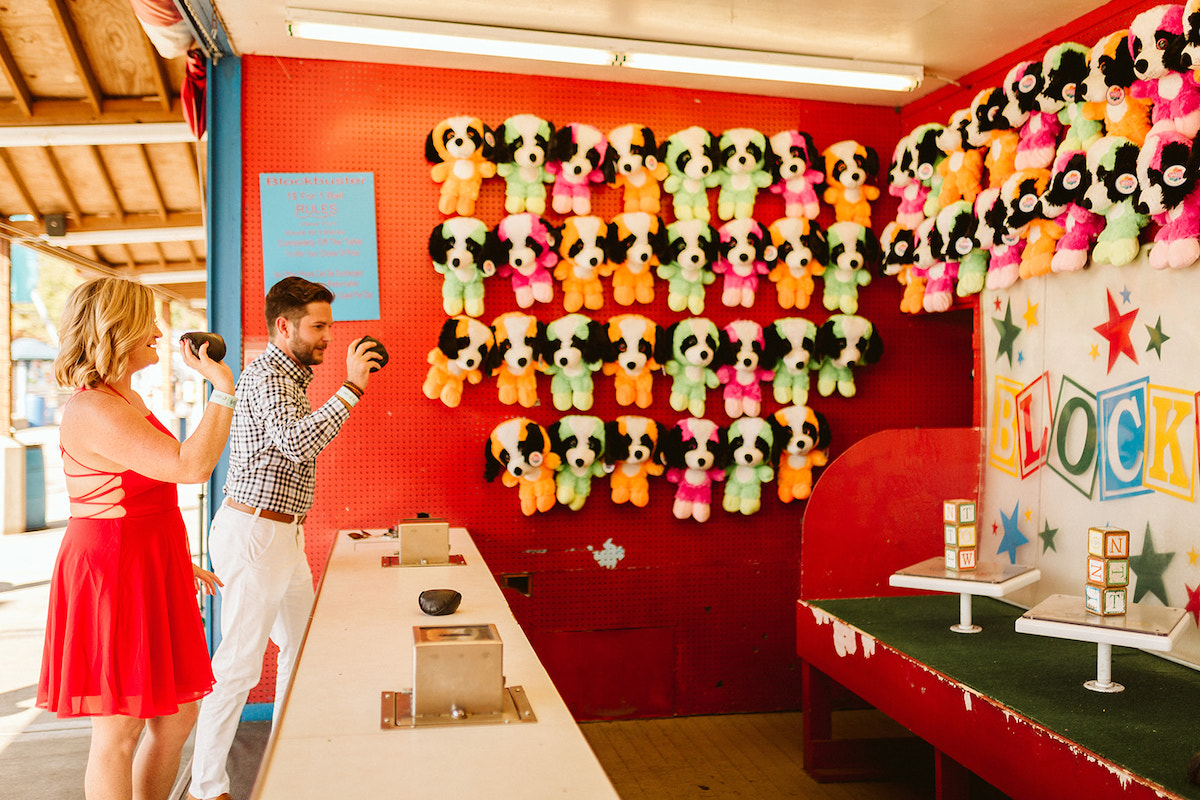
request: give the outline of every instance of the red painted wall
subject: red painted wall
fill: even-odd
[[[715,131],[748,126],[769,134],[796,126],[811,133],[819,148],[850,137],[876,148],[882,159],[880,182],[903,119],[895,110],[631,85],[353,63],[248,57],[243,62],[244,235],[243,349],[253,355],[265,345],[258,175],[262,172],[374,172],[382,312],[379,321],[341,323],[309,395],[322,403],[345,377],[342,353],[350,341],[368,331],[387,344],[391,358],[336,441],[318,460],[318,496],[307,526],[309,558],[318,575],[336,528],[386,525],[424,510],[470,530],[493,573],[530,573],[531,597],[508,591],[510,605],[578,718],[761,711],[799,707],[793,608],[799,589],[800,524],[804,503],[782,504],[767,486],[762,510],[754,516],[728,515],[716,504],[709,523],[679,522],[670,514],[674,485],[656,478],[645,510],[611,503],[606,483],[599,483],[579,513],[560,507],[531,518],[520,516],[516,491],[484,482],[483,444],[491,429],[506,417],[528,415],[546,426],[561,416],[549,402],[549,378],[538,379],[543,406],[528,411],[499,403],[493,381],[470,387],[456,410],[425,398],[420,389],[443,317],[440,281],[425,250],[430,230],[442,220],[423,147],[427,132],[443,118],[473,113],[494,126],[515,113],[535,113],[556,123],[587,122],[605,131],[633,121],[649,125],[660,138],[693,124]],[[859,371],[855,398],[810,396],[809,403],[830,420],[834,457],[860,438],[883,428],[972,424],[972,319],[969,311],[914,318],[899,313],[900,287],[893,278],[878,278],[861,292],[859,313],[874,322],[885,343],[882,361]],[[752,309],[729,309],[720,304],[719,282],[708,291],[705,314],[720,326],[742,316],[765,323],[785,315],[766,283]],[[657,304],[627,308],[614,303],[606,280],[606,305],[594,318],[635,310],[665,325],[683,316],[666,308],[665,282],[659,282]],[[503,180],[486,181],[475,215],[493,227],[503,216]],[[484,321],[517,308],[507,279],[489,278]],[[634,410],[616,405],[610,378],[597,376],[594,414],[606,420]],[[656,377],[654,405],[644,413],[666,426],[682,416],[668,406],[669,378]],[[607,219],[619,212],[617,189],[603,188],[593,197],[593,212]],[[609,538],[627,554],[614,570],[601,567],[592,556]],[[754,216],[766,224],[783,215],[778,197],[762,193]],[[886,190],[875,209],[876,231],[895,214]],[[718,391],[709,392],[707,417],[728,425]],[[559,290],[554,304],[532,309],[545,322],[564,314]],[[818,299],[803,314],[818,324],[829,315]],[[250,700],[268,700],[269,689],[259,688]],[[779,407],[768,398],[763,415]],[[406,596],[378,602],[416,602]]]

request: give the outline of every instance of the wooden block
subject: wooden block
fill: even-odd
[[[1120,587],[1127,586],[1129,581],[1129,564],[1128,559],[1110,559],[1089,555],[1087,561],[1087,582],[1105,587]]]
[[[1111,616],[1122,615],[1126,613],[1127,590],[1123,587],[1108,587],[1088,582],[1084,588],[1085,609],[1091,613],[1103,616]]]
[[[976,532],[975,524],[956,524],[944,523],[944,543],[946,546],[967,547],[973,547],[977,545]]]
[[[958,499],[943,501],[943,521],[947,523],[959,524],[968,523],[973,524],[975,520],[975,504],[974,500]]]
[[[1110,527],[1091,527],[1088,531],[1088,555],[1104,558],[1128,558],[1130,533],[1126,530]]]
[[[965,547],[947,546],[945,549],[945,565],[946,569],[956,571],[965,571],[975,569],[976,565],[977,548],[974,546]]]

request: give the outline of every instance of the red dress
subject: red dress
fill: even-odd
[[[63,450],[65,470],[70,477],[104,477],[98,488],[70,501],[97,509],[87,516],[72,516],[65,532],[53,572],[37,706],[63,717],[122,715],[145,718],[175,714],[181,706],[211,693],[214,680],[195,593],[187,533],[178,505],[177,485],[146,477],[131,470],[115,473],[85,467]],[[124,509],[124,517],[96,518],[114,508]],[[152,414],[146,418],[166,436],[172,435]]]

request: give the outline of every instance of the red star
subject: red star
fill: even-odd
[[[1200,627],[1200,584],[1194,589],[1185,585],[1188,596],[1188,601],[1185,609],[1192,614],[1198,627]]]
[[[1107,372],[1110,372],[1118,356],[1122,353],[1126,354],[1136,365],[1137,359],[1129,334],[1138,313],[1137,308],[1123,315],[1120,314],[1110,292],[1106,292],[1107,296],[1109,318],[1107,322],[1093,329],[1100,334],[1109,342],[1108,363]]]
[[[1001,307],[1001,301],[998,295],[994,300],[995,311],[999,311]]]

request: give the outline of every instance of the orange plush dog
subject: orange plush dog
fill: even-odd
[[[608,322],[607,330],[611,348],[605,359],[603,373],[614,377],[617,403],[623,406],[634,404],[644,409],[651,405],[653,374],[660,366],[653,358],[658,329],[657,324],[645,316],[634,314],[624,314],[612,317]]]
[[[550,450],[550,439],[547,430],[533,420],[525,418],[513,418],[496,425],[485,445],[485,479],[490,482],[501,473],[504,486],[518,488],[521,511],[526,516],[550,510],[556,503],[556,486],[555,473],[561,464],[559,456]]]
[[[853,140],[844,140],[829,146],[823,152],[827,185],[824,194],[825,201],[833,207],[837,222],[852,221],[869,228],[871,224],[871,203],[879,197],[879,189],[867,183],[873,179],[879,168],[878,156],[874,150]]]
[[[558,248],[561,258],[554,270],[554,277],[562,282],[564,294],[564,309],[572,314],[585,306],[590,310],[602,308],[604,301],[600,277],[610,275],[612,271],[609,255],[610,224],[596,216],[570,216],[564,221]]]
[[[453,408],[461,402],[464,380],[477,385],[482,379],[481,369],[494,342],[491,330],[488,326],[470,317],[458,316],[445,321],[441,329],[437,346],[428,353],[429,370],[423,385],[423,392],[428,399],[439,399],[446,405]]]
[[[771,417],[775,447],[778,453],[777,488],[779,499],[785,503],[805,499],[810,496],[813,482],[813,468],[826,465],[830,434],[825,418],[819,413],[804,405],[793,405],[780,410]]]
[[[491,159],[495,136],[478,117],[462,116],[444,119],[428,134],[426,142],[426,159],[435,165],[431,170],[432,180],[442,184],[438,210],[445,215],[471,216],[484,179],[496,175],[496,165]]]
[[[628,306],[635,302],[643,304],[653,303],[654,297],[654,268],[660,264],[659,254],[665,249],[665,227],[657,216],[646,212],[623,212],[613,217],[610,255],[613,265],[613,294],[617,303]]]
[[[664,467],[654,461],[658,437],[658,427],[655,421],[646,417],[624,415],[606,423],[605,441],[606,445],[605,462],[614,467],[610,480],[612,501],[619,504],[629,502],[638,507],[645,507],[649,500],[649,476],[663,474]]]
[[[486,366],[497,382],[500,402],[509,405],[519,402],[521,406],[528,408],[538,404],[536,376],[542,369],[541,355],[544,339],[544,324],[539,322],[536,317],[520,312],[509,312],[499,316],[493,321],[492,328],[495,344],[488,354]]]

